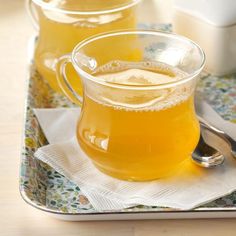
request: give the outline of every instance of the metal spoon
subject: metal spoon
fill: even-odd
[[[198,118],[200,122],[201,127],[203,127],[209,131],[213,133],[227,142],[231,149],[231,153],[234,158],[236,159],[236,141],[229,136],[229,135],[224,132],[225,131],[220,130],[209,123],[201,117],[198,117]]]
[[[220,165],[224,162],[225,158],[222,154],[212,147],[207,144],[204,140],[201,134],[200,137],[200,138],[197,146],[192,154],[192,159],[194,162],[196,164],[202,167],[208,168],[212,168]],[[211,133],[211,129],[205,127],[203,123],[200,122],[201,128],[201,130],[208,129]]]

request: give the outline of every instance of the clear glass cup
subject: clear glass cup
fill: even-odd
[[[76,46],[71,55],[66,55],[57,63],[57,77],[63,91],[71,100],[82,106],[81,114],[77,125],[77,136],[80,146],[98,169],[111,176],[122,179],[136,181],[142,181],[160,178],[167,176],[174,172],[184,161],[190,157],[198,142],[200,131],[194,108],[194,92],[198,75],[202,71],[205,61],[205,57],[201,48],[189,39],[173,34],[154,31],[120,31],[95,36],[80,43]],[[75,92],[73,87],[67,79],[66,68],[68,64],[72,64],[80,77],[83,85],[84,93],[82,97]],[[119,51],[113,50],[119,47]],[[135,53],[136,57],[131,56]]]
[[[39,35],[35,53],[35,62],[37,69],[43,78],[47,80],[49,84],[55,91],[60,92],[60,88],[57,83],[55,72],[55,66],[58,59],[65,54],[70,53],[76,45],[79,42],[93,35],[107,31],[132,28],[136,28],[136,5],[140,0],[87,0],[67,0],[63,1],[47,0],[27,0],[28,8],[34,20],[34,24],[39,31]],[[78,77],[71,66],[68,70],[70,74],[70,80],[76,90],[81,94],[81,85],[76,82]]]

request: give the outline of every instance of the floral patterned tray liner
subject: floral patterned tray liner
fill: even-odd
[[[68,107],[75,106],[63,96],[52,91],[44,80],[40,76],[35,69],[32,62],[30,69],[25,115],[25,119],[23,139],[24,140],[21,158],[20,179],[20,191],[23,198],[30,204],[42,210],[49,212],[63,214],[96,214],[98,213],[92,206],[87,199],[81,192],[79,187],[51,168],[34,157],[34,153],[38,147],[45,145],[47,141],[33,112],[33,108],[45,108]],[[202,93],[209,102],[220,115],[225,119],[236,123],[236,74],[222,77],[217,77],[207,74],[203,74],[199,82],[197,90]],[[193,211],[236,210],[236,191],[230,195],[216,200],[201,207],[194,209]],[[142,206],[122,210],[121,212],[163,212],[173,211],[173,209]],[[170,31],[171,25],[152,25],[140,24],[140,28],[156,29]]]

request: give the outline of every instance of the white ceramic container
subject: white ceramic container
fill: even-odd
[[[236,0],[174,0],[173,23],[173,28],[174,32],[181,34],[191,39],[199,44],[204,50],[206,54],[206,70],[215,75],[224,75],[236,72]]]

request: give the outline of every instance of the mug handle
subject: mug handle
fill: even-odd
[[[36,15],[35,10],[35,6],[34,8],[32,0],[25,0],[25,4],[27,11],[28,15],[29,15],[31,20],[33,24],[33,27],[38,31],[39,31],[39,27],[38,18]]]
[[[82,107],[83,99],[80,95],[79,96],[76,92],[72,87],[67,77],[66,72],[66,67],[68,63],[72,63],[71,58],[71,54],[66,54],[59,58],[56,65],[56,75],[57,81],[61,89],[68,99],[74,103]]]

